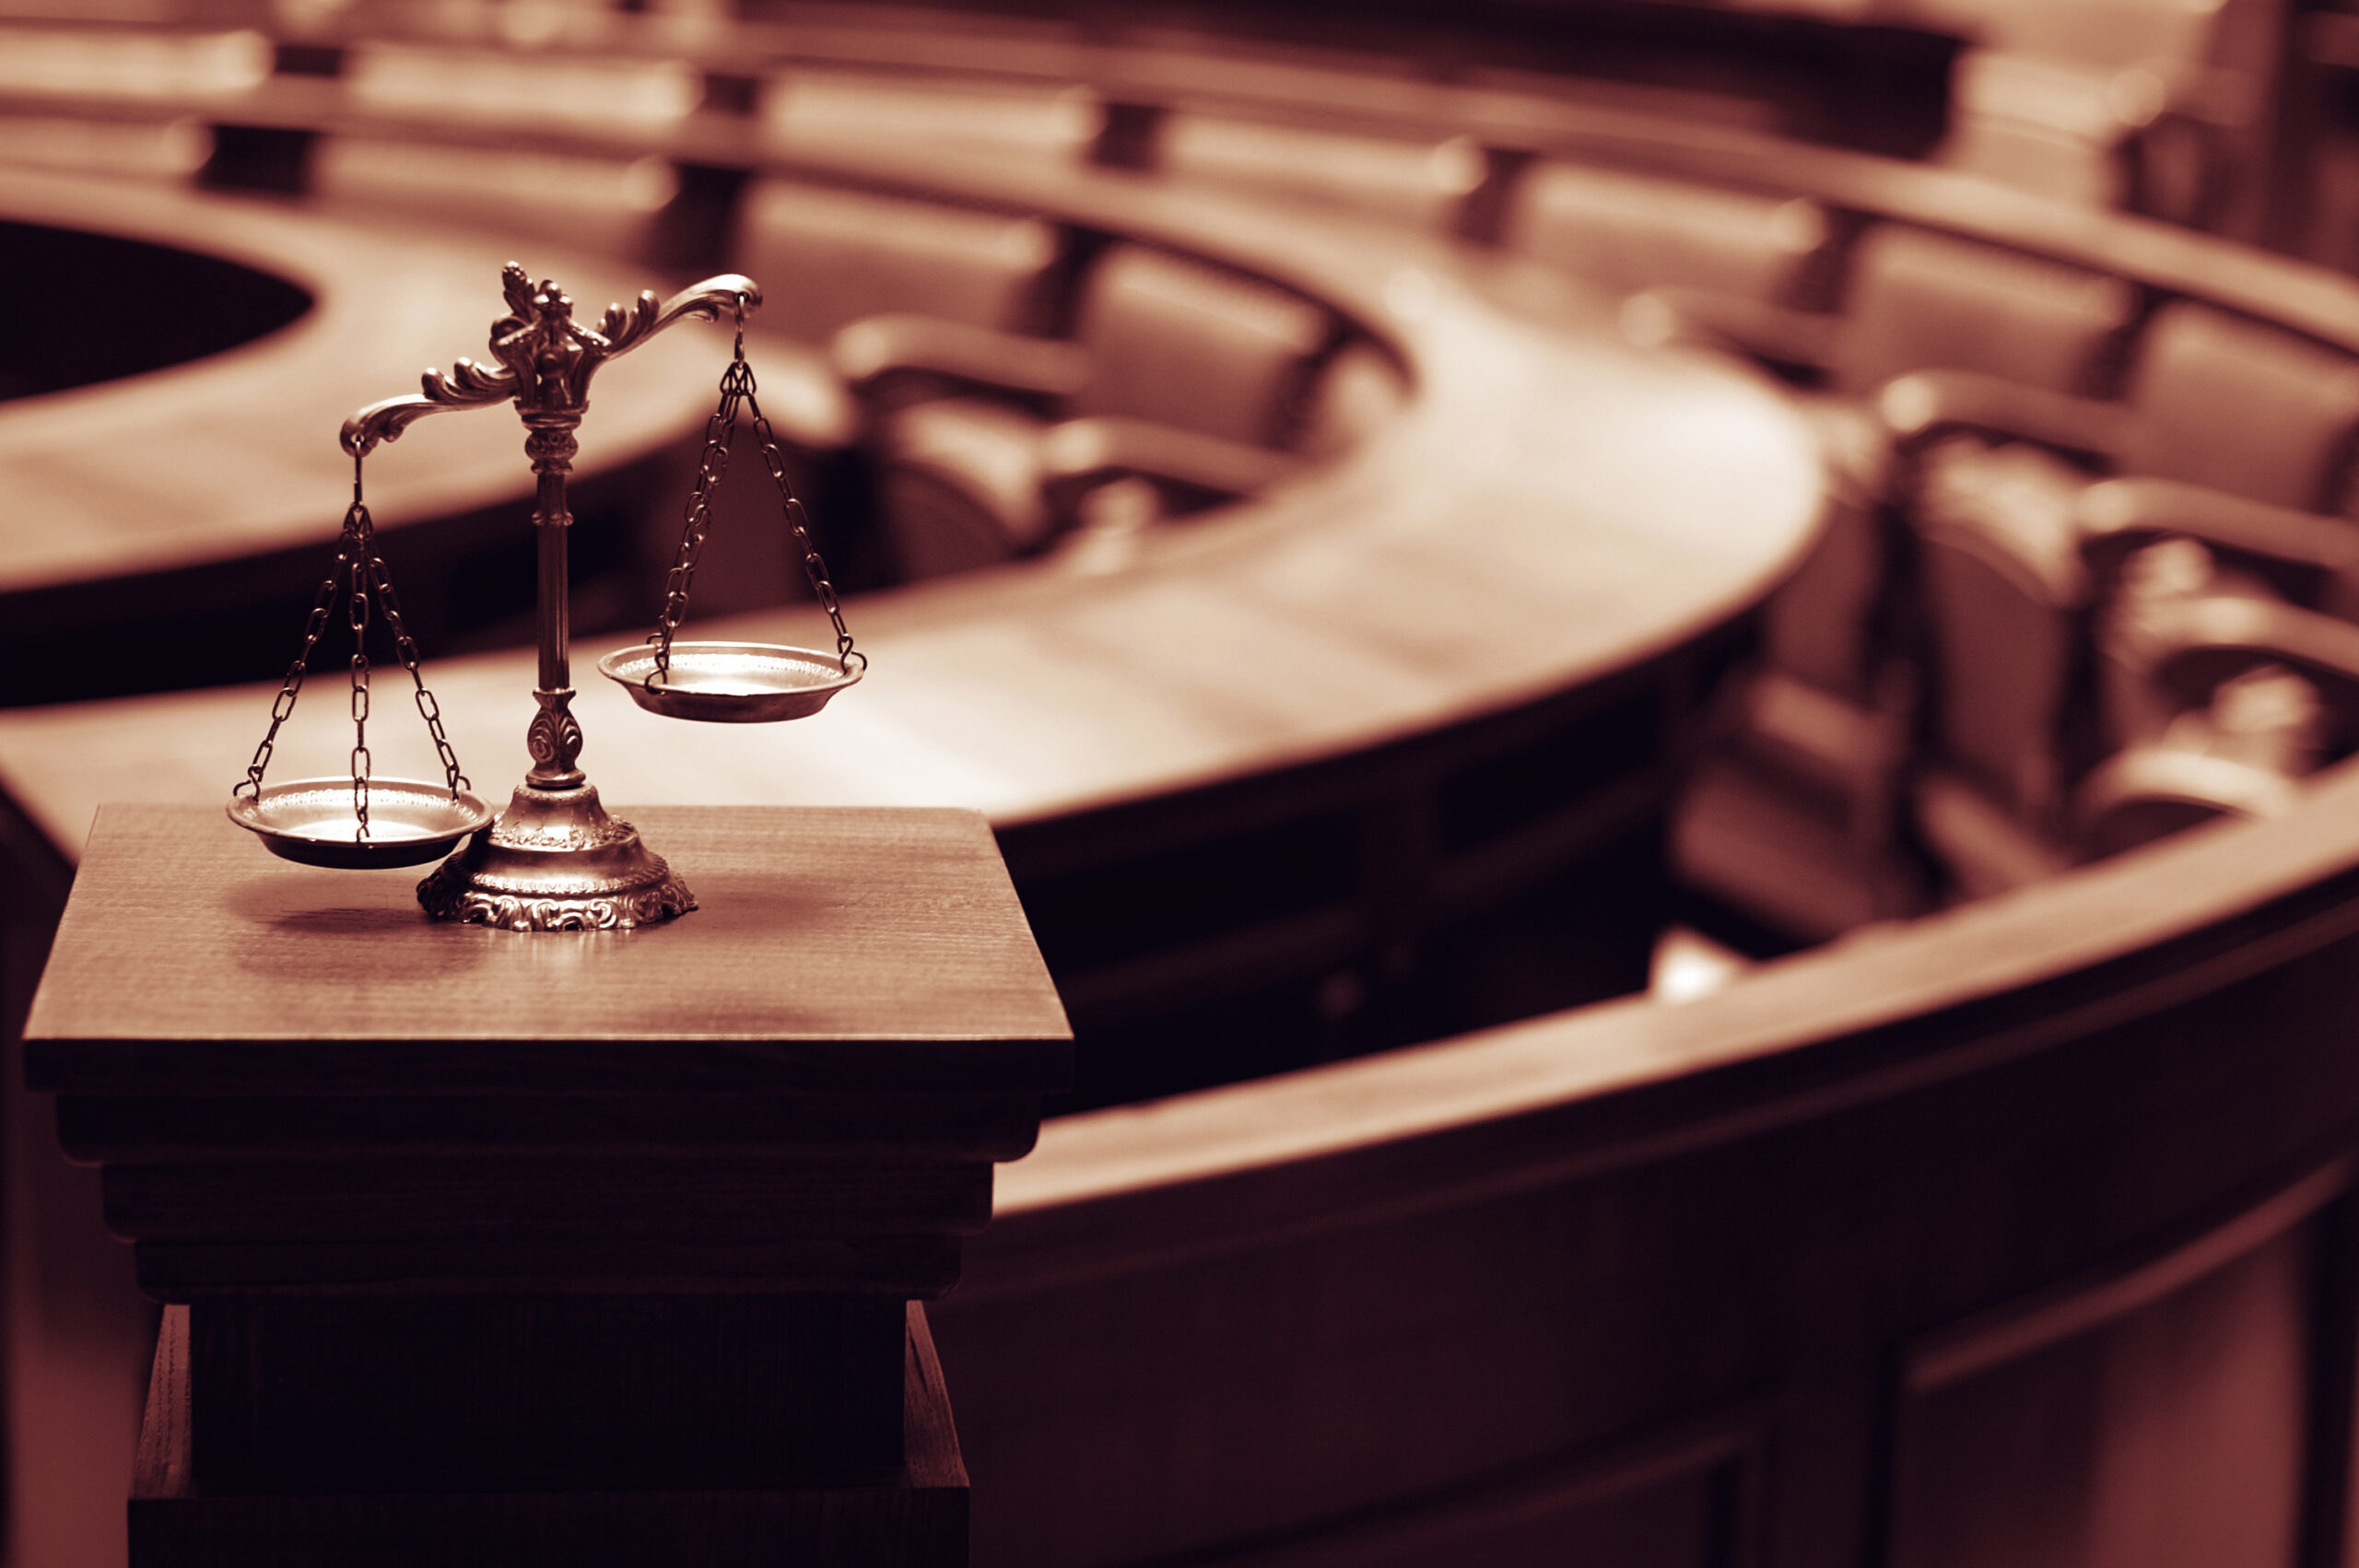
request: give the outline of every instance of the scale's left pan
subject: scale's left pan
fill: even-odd
[[[420,864],[443,857],[458,841],[490,824],[494,813],[474,794],[441,784],[397,778],[370,779],[368,788],[369,833],[360,837],[351,778],[299,779],[265,787],[255,796],[235,796],[227,808],[230,820],[260,836],[274,854],[305,864],[343,869],[394,868]]]

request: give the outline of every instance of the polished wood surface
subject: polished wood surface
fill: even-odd
[[[2347,1060],[2359,799],[2341,778],[2290,824],[2212,831],[1978,908],[1852,938],[1676,1008],[1634,1000],[1264,1082],[1064,1119],[1000,1186],[999,1219],[939,1319],[978,1479],[978,1555],[984,1562],[1970,1563],[2342,1561],[2353,1315],[2350,1163],[2359,1097]],[[1844,219],[1884,214],[2013,243],[2356,344],[2349,285],[1964,181],[1678,126],[1557,123],[1513,94],[1386,85],[1357,102],[1436,103],[1503,147],[1603,154],[1663,171],[1818,194]],[[1011,837],[1127,801],[1082,722],[1047,716],[1062,764],[1098,782],[1076,795],[1007,789],[1029,737],[992,733],[1003,708],[936,701],[856,787],[962,777]],[[262,708],[262,691],[42,716],[7,748],[72,790],[29,787],[69,848],[92,802],[185,716],[224,740],[160,743],[229,756],[231,708]],[[1088,723],[1152,742],[1169,716],[1253,714],[1254,667],[1241,658],[1213,683],[1157,674],[1136,721],[1115,701]],[[877,601],[888,640],[934,610],[969,635],[970,665],[1027,639],[959,622],[961,603],[1027,613],[1057,590],[995,580]],[[1406,626],[1491,524],[1469,507],[1465,532],[1374,597],[1340,547],[1301,571]],[[794,734],[764,739],[772,778],[699,757],[718,790],[795,790],[833,776],[845,708]],[[1079,640],[1062,619],[1035,662],[1066,707],[1090,683],[1130,696],[1134,643]],[[1262,725],[1272,755],[1372,766],[1349,733],[1400,740],[1425,720],[1408,714],[1356,732],[1326,713]],[[1602,313],[1529,272],[1417,268],[1539,312]],[[1370,276],[1334,291],[1419,358],[1414,286]],[[1143,567],[1171,574],[1251,534],[1240,523],[1156,552]],[[1140,193],[1108,200],[1149,229],[1210,210]],[[1520,591],[1521,566],[1469,586],[1465,604]],[[1149,790],[1195,777],[1167,759],[1131,776]],[[512,700],[522,684],[485,664],[483,701]],[[1170,753],[1229,761],[1253,753],[1238,740]],[[1531,561],[1555,538],[1506,524]],[[1117,572],[1122,611],[1155,602]],[[1053,848],[1078,862],[1093,842],[1078,831]]]
[[[994,1223],[937,1323],[976,1480],[979,1562],[1549,1561],[1721,1563],[2339,1562],[2350,1416],[2348,1246],[2359,1088],[2345,1046],[2359,948],[2359,774],[2324,785],[2308,820],[2207,830],[2019,895],[1837,942],[1680,1006],[1637,1000],[1267,1082],[1061,1119],[1002,1186]],[[2137,1543],[2185,1539],[2213,1554],[2142,1556]]]
[[[109,1228],[136,1240],[143,1285],[171,1300],[241,1292],[528,1290],[562,1280],[628,1291],[863,1290],[936,1295],[957,1278],[958,1240],[988,1220],[992,1164],[1028,1148],[1041,1097],[1067,1082],[1071,1047],[1063,1015],[982,818],[948,810],[677,809],[640,813],[641,827],[697,891],[699,908],[664,925],[531,942],[497,929],[429,921],[416,906],[413,872],[324,872],[276,860],[219,814],[201,808],[130,808],[105,813],[78,876],[25,1028],[28,1081],[56,1094],[74,1151],[104,1163]]]
[[[671,1552],[716,1567],[795,1560],[916,1568],[966,1561],[965,1483],[921,1307],[956,1281],[961,1240],[988,1221],[992,1162],[1029,1147],[1042,1096],[1066,1081],[1070,1035],[983,818],[952,810],[670,809],[642,819],[701,890],[692,913],[628,932],[520,932],[428,920],[405,872],[322,883],[203,808],[130,808],[101,813],[25,1029],[26,1067],[101,1164],[108,1228],[133,1240],[144,1287],[174,1305],[158,1344],[130,1535],[133,1565],[637,1562]]]
[[[615,690],[585,690],[579,700],[592,775],[616,801],[921,802],[971,805],[1010,825],[1356,751],[1581,685],[1728,621],[1768,590],[1808,536],[1817,477],[1802,428],[1766,389],[1704,360],[1643,354],[1602,333],[1602,307],[1568,287],[1509,268],[1567,323],[1550,327],[1486,302],[1478,277],[1447,250],[1375,228],[1305,227],[1266,208],[1110,199],[1103,216],[1233,236],[1222,253],[1319,282],[1401,337],[1419,381],[1414,405],[1384,435],[1315,476],[1189,528],[1162,532],[1117,560],[1064,559],[857,600],[848,613],[875,671],[852,696],[804,725],[656,730]],[[266,717],[268,696],[241,691],[0,715],[0,766],[11,795],[69,851],[127,756],[138,755],[147,799],[208,801],[250,751],[240,713]],[[530,712],[526,656],[434,661],[428,666],[462,760],[478,776],[499,778]],[[291,774],[334,771],[335,743],[298,721],[284,735],[277,766]],[[788,614],[707,624],[702,634],[811,639],[810,617]],[[1464,465],[1479,452],[1498,460],[1474,479]]]
[[[416,871],[341,873],[279,860],[220,813],[192,807],[111,810],[94,837],[25,1030],[43,1088],[107,1092],[137,1086],[288,1092],[403,1084],[416,1090],[682,1087],[682,1073],[702,1087],[963,1089],[980,1082],[1012,1090],[1049,1087],[1062,1072],[1063,1018],[982,818],[960,810],[676,809],[634,813],[648,841],[690,883],[699,907],[676,920],[551,944],[512,942],[510,931],[428,920],[415,904]],[[495,1053],[462,1042],[505,1041]],[[344,967],[365,954],[365,977]],[[365,1043],[401,1042],[398,1054]]]
[[[659,1561],[748,1565],[792,1562],[877,1565],[881,1568],[948,1568],[967,1562],[968,1484],[946,1392],[922,1307],[910,1304],[891,1341],[902,1461],[889,1476],[743,1490],[603,1491],[577,1485],[472,1493],[404,1483],[398,1474],[363,1473],[351,1492],[246,1492],[202,1483],[193,1381],[202,1359],[193,1348],[189,1308],[166,1313],[129,1505],[131,1562],[228,1568],[406,1568],[422,1562],[489,1568],[544,1562],[591,1568],[631,1568]],[[331,1467],[356,1457],[334,1448],[324,1457]]]
[[[609,298],[628,301],[652,280],[611,260],[555,250],[511,258],[506,239],[435,236],[405,224],[322,226],[271,202],[0,170],[0,208],[18,220],[198,247],[298,284],[314,296],[313,310],[287,328],[239,349],[149,375],[0,404],[0,464],[10,497],[0,531],[0,594],[252,556],[334,539],[350,492],[351,462],[335,438],[342,418],[362,405],[413,389],[421,368],[485,353],[486,330],[499,313],[499,268],[511,258],[562,283],[593,318]],[[384,522],[464,510],[532,493],[521,427],[512,418],[449,419],[388,451],[370,465],[370,500]],[[594,472],[642,457],[693,429],[726,345],[674,334],[634,356],[628,374],[609,378],[583,427],[584,467]]]
[[[1024,180],[969,158],[931,174],[987,182],[980,193],[1199,254],[1298,289],[1392,343],[1415,384],[1407,408],[1355,449],[1247,503],[1138,535],[1095,537],[1021,566],[854,599],[848,616],[875,667],[852,697],[792,727],[663,728],[602,683],[577,700],[591,775],[617,802],[963,803],[992,816],[1082,1029],[1151,1031],[1187,1010],[1265,1005],[1271,1037],[1319,1029],[1315,989],[1330,976],[1418,993],[1345,1022],[1356,1050],[1641,984],[1651,912],[1623,930],[1618,915],[1649,903],[1647,866],[1691,717],[1742,640],[1744,619],[1807,544],[1819,475],[1806,432],[1765,384],[1708,358],[1640,351],[1615,335],[1603,301],[1542,267],[1485,259],[1387,226],[1073,171]],[[0,782],[69,854],[93,799],[135,750],[147,799],[205,801],[219,789],[212,755],[248,755],[268,694],[235,691],[0,716]],[[1499,949],[1485,920],[1576,875],[1590,888],[1583,967],[1551,966],[1520,1002],[1464,1000],[1444,971],[1448,951]],[[428,676],[471,778],[499,780],[530,717],[521,655],[446,661],[428,646]],[[1149,1042],[1081,1082],[1090,1104],[1195,1085],[1228,1074]],[[806,643],[826,637],[810,614],[691,622],[692,633]],[[281,732],[278,768],[334,774],[344,752],[307,716]],[[392,717],[371,727],[381,771],[428,769],[422,728]],[[1092,878],[1121,877],[1159,919],[1109,924],[1095,911]],[[1236,1071],[1291,1064],[1299,1051],[1239,1034]],[[1218,864],[1255,866],[1258,883],[1222,890],[1200,873]],[[914,160],[894,177],[917,193]]]

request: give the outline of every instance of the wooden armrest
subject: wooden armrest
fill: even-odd
[[[1041,444],[1042,487],[1053,509],[1067,514],[1084,492],[1117,478],[1133,476],[1215,497],[1236,497],[1252,494],[1304,470],[1308,463],[1299,456],[1148,421],[1109,416],[1068,420],[1048,430]]]
[[[1625,334],[1647,346],[1673,343],[1692,344],[1743,354],[1779,366],[1820,369],[1826,366],[1841,324],[1837,319],[1822,313],[1802,311],[1740,296],[1688,287],[1661,287],[1633,295],[1622,307]]]
[[[1972,432],[2026,439],[2064,451],[2109,457],[2118,450],[2130,415],[2119,404],[2058,392],[1978,372],[1934,370],[1913,372],[1886,383],[1876,395],[1875,408],[1895,447],[1915,451],[1948,434]]]
[[[828,350],[838,373],[854,392],[866,392],[886,378],[899,372],[930,375],[974,386],[1057,400],[1074,397],[1087,386],[1093,368],[1089,352],[1075,343],[1028,336],[918,315],[883,315],[858,320],[837,332]]]
[[[2082,856],[2092,860],[2130,849],[2212,817],[2266,818],[2285,815],[2300,800],[2300,786],[2287,776],[2228,758],[2156,744],[2130,748],[2094,769],[2075,798],[2074,813]]]
[[[2142,630],[2156,649],[2153,668],[2156,679],[2177,699],[2189,708],[2203,705],[2221,682],[2263,662],[2283,663],[2319,685],[2330,704],[2346,714],[2359,712],[2359,626],[2280,601],[2239,595],[2200,595],[2150,606],[2142,613]]]
[[[2359,523],[2249,499],[2187,483],[2142,478],[2107,480],[2090,487],[2077,504],[2076,518],[2083,556],[2093,570],[2109,577],[2130,553],[2165,537],[2183,536],[2262,565],[2278,564],[2332,579],[2359,572]]]

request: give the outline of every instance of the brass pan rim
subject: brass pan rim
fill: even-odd
[[[230,822],[257,835],[274,854],[302,864],[340,869],[377,869],[417,865],[441,858],[457,842],[491,824],[495,813],[482,800],[464,789],[453,793],[449,784],[395,778],[369,779],[370,835],[358,838],[357,815],[351,809],[353,778],[345,776],[297,779],[264,786],[256,795],[234,794],[225,809]],[[317,809],[296,811],[298,802],[314,802]]]
[[[661,716],[713,722],[771,722],[805,717],[819,710],[837,693],[860,681],[865,661],[848,669],[836,655],[809,648],[746,641],[675,641],[669,648],[669,668],[676,676],[704,677],[704,685],[659,684],[654,679],[655,646],[640,642],[601,657],[598,671],[623,687],[640,707]]]

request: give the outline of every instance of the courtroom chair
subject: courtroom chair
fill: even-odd
[[[1179,516],[1267,487],[1350,439],[1350,427],[1379,419],[1388,360],[1369,344],[1354,345],[1323,308],[1269,284],[1142,244],[1110,245],[1090,268],[1074,310],[1074,332],[1068,340],[992,333],[905,314],[859,322],[837,335],[833,349],[839,371],[873,411],[868,441],[886,522],[910,576],[925,576],[1037,552],[1081,521],[1092,493],[1127,480],[1126,495],[1148,497],[1156,518]]]
[[[548,240],[610,255],[637,256],[647,252],[653,224],[677,193],[677,175],[668,160],[651,156],[636,158],[492,146],[439,145],[409,136],[356,134],[321,136],[311,151],[306,182],[310,195],[325,209],[364,216],[397,214],[499,230],[503,235]]]
[[[417,41],[393,36],[358,39],[345,49],[339,71],[344,94],[354,107],[482,129],[519,129],[557,124],[639,131],[651,139],[687,118],[703,99],[704,83],[700,73],[683,61],[628,53],[604,54],[557,48],[507,48],[488,43]]]
[[[1481,146],[1464,135],[1423,137],[1372,135],[1180,110],[1165,115],[1156,143],[1156,169],[1185,181],[1226,185],[1268,196],[1353,210],[1437,231],[1452,231],[1466,200],[1486,178],[1486,158]]]
[[[1818,357],[1829,397],[1805,400],[1828,459],[1835,493],[1827,535],[1791,587],[1772,603],[1767,631],[1772,662],[1834,692],[1860,701],[1874,675],[1877,652],[1872,620],[1893,589],[1890,540],[1879,514],[1889,479],[1885,434],[1867,400],[1890,380],[1911,371],[1951,369],[1980,372],[2016,385],[2065,392],[2086,392],[2101,383],[2109,359],[2136,316],[2136,292],[2116,278],[1900,223],[1871,228],[1853,249],[1840,313],[1833,318]]]
[[[738,268],[767,285],[762,315],[769,328],[819,345],[849,323],[887,312],[916,312],[948,322],[1003,332],[1039,331],[1050,322],[1065,240],[1056,226],[1033,216],[779,178],[755,180],[744,196],[734,252]]]
[[[1004,159],[1069,167],[1084,158],[1100,135],[1107,108],[1095,91],[1071,83],[945,72],[936,59],[922,61],[929,67],[908,72],[797,65],[763,83],[756,113],[766,141],[776,151],[863,149],[894,143],[955,146]],[[912,50],[914,64],[929,52]]]
[[[1813,267],[1826,254],[1830,228],[1824,211],[1812,201],[1548,159],[1525,169],[1509,200],[1501,237],[1504,247],[1624,292],[1668,286],[1706,290],[1719,296],[1783,304],[1792,302],[1811,287]]]
[[[2124,541],[2172,532],[2214,543],[2290,586],[2307,577],[2311,594],[2339,599],[2352,446],[2359,426],[2359,361],[2280,330],[2188,300],[2166,305],[2145,328],[2122,400],[2117,403],[2025,389],[1965,370],[1912,374],[1886,385],[1879,408],[1909,457],[1906,489],[1931,637],[1933,712],[1919,806],[1921,827],[1962,889],[1978,895],[2026,881],[2069,860],[2068,795],[2107,746],[2092,664],[2092,616],[2104,584],[2092,567],[2119,556]],[[2140,484],[2100,486],[2107,470]]]
[[[2097,274],[1901,223],[1871,228],[1852,248],[1840,312],[1830,317],[1687,290],[1653,293],[1645,302],[1678,317],[1677,333],[1810,368],[1827,391],[1801,401],[1819,437],[1829,476],[1827,513],[1818,544],[1765,610],[1765,684],[1688,803],[1678,847],[1682,874],[1692,883],[1796,936],[1817,940],[1865,920],[1915,912],[1926,891],[1898,810],[1915,725],[1917,646],[1905,563],[1909,552],[1886,508],[1890,448],[1868,395],[1900,372],[1934,368],[1970,369],[2052,392],[2081,392],[2099,383],[2138,303],[2127,285]]]
[[[2181,593],[2152,597],[2129,614],[2117,614],[2113,638],[2125,675],[2142,680],[2145,687],[2134,716],[2144,731],[2095,769],[2080,789],[2075,811],[2080,853],[2090,860],[2119,852],[2206,820],[2281,815],[2296,804],[2301,779],[2359,746],[2359,627],[2253,589],[2239,591]],[[2143,553],[2154,554],[2192,543],[2176,540]]]
[[[0,165],[127,179],[181,181],[205,168],[213,151],[213,135],[205,128],[184,119],[140,121],[61,111],[49,113],[12,112],[0,116]]]

